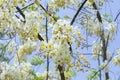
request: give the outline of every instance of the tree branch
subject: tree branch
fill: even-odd
[[[49,76],[49,54],[47,57],[47,73],[46,80],[48,80]],[[48,44],[48,18],[46,16],[46,40]],[[47,4],[46,9],[48,12],[48,6]]]
[[[98,66],[100,66],[101,65],[100,60],[100,55],[98,55]],[[102,80],[101,71],[100,69],[99,74],[100,72],[99,79]]]
[[[44,10],[46,14],[47,14],[54,19],[55,23],[57,20],[54,16],[51,15],[49,11],[48,11],[40,4],[39,6]]]
[[[116,16],[114,20],[115,21],[116,21],[120,14],[120,11]]]
[[[79,8],[73,18],[70,24],[70,25],[74,25],[73,24],[77,16],[83,7],[84,5],[87,1],[88,0],[85,0]]]
[[[102,70],[109,64],[113,57],[114,54],[114,52],[108,61],[106,65],[105,65],[95,73],[94,74],[90,80],[92,80],[97,74],[99,72]],[[107,79],[106,78],[106,80],[107,80]]]
[[[59,65],[58,66],[59,71],[61,78],[61,80],[65,80],[65,74],[64,76],[63,66]]]
[[[74,16],[70,24],[70,25],[74,25],[73,24],[79,13],[83,7],[84,5],[87,1],[88,0],[85,0],[81,5]],[[70,43],[68,41],[68,45],[71,47],[69,48],[70,50],[72,54],[72,47]]]
[[[100,36],[102,41],[102,45],[103,43],[102,47],[103,57],[103,63],[106,59],[107,61],[107,54],[106,51],[107,53],[107,49],[108,41],[109,40],[108,38],[106,43],[104,36],[104,29],[102,29],[102,32]],[[100,23],[102,23],[102,19],[99,11],[98,10],[96,5],[94,1],[93,6],[93,7],[96,11],[97,9],[97,17]],[[105,73],[106,80],[110,79],[109,78],[109,74],[110,73],[106,72]],[[109,34],[108,37],[109,38]]]
[[[71,25],[73,25],[74,22],[81,9],[82,9],[87,0],[85,0],[80,7],[73,18],[70,24]],[[64,66],[58,65],[59,73],[60,71],[61,80],[65,80],[64,72],[62,71],[63,67]],[[53,17],[55,16],[52,16],[40,3],[40,7],[50,16],[56,21],[58,21]],[[70,51],[72,51],[72,48],[69,42],[68,43],[70,46]]]
[[[58,69],[60,73],[61,79],[61,80],[65,80],[65,76],[63,70],[62,72],[63,66],[59,65],[58,64]],[[40,3],[40,6],[45,12],[46,13],[50,16],[56,21],[54,22],[58,21],[54,18],[55,17],[51,15],[48,11],[49,10],[46,10]],[[47,56],[47,71],[49,71],[49,67],[48,69],[49,65],[49,58]],[[49,39],[47,37],[46,35],[46,39]],[[48,80],[48,77],[45,79]],[[47,27],[46,30],[47,31]],[[45,33],[47,34],[47,32]]]
[[[34,4],[35,3],[32,3],[26,6],[19,10],[23,10],[28,7]],[[16,11],[16,13],[18,12],[20,11]]]
[[[24,19],[25,20],[21,20],[24,24],[26,22],[24,13],[23,13],[19,7],[17,6],[16,8],[20,14]],[[15,16],[19,19],[20,19],[16,14]]]

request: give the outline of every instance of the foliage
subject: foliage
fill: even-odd
[[[98,80],[99,79],[99,75],[101,75],[95,70],[91,70],[87,71],[90,73],[87,75],[87,80],[92,80],[90,79],[94,80]],[[95,74],[96,74],[96,75],[95,76]]]
[[[31,64],[36,66],[37,65],[42,64],[44,61],[40,58],[38,56],[34,56],[33,58],[32,56],[31,63]]]

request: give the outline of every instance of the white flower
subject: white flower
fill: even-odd
[[[120,48],[117,49],[117,54],[120,55]]]
[[[31,67],[30,63],[26,63],[24,62],[20,64],[17,63],[9,64],[5,62],[1,62],[3,63],[0,63],[1,66],[0,67],[1,71],[0,76],[0,80],[33,80],[34,79],[33,75],[30,75],[32,74],[28,71],[32,70]]]
[[[118,66],[120,66],[120,55],[116,55],[113,60],[113,63]]]

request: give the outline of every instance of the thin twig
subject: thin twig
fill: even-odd
[[[115,18],[114,21],[116,21],[120,14],[120,11]]]
[[[48,80],[49,76],[49,54],[47,57],[47,73],[46,80]],[[46,40],[48,44],[48,18],[46,16]],[[46,10],[48,11],[48,6],[47,4]]]
[[[92,80],[97,74],[99,72],[105,68],[110,62],[112,59],[114,55],[114,52],[108,61],[106,65],[105,65],[95,73],[94,74],[90,80]]]
[[[84,65],[84,67],[95,70],[95,68],[91,68],[90,66],[86,65],[83,64],[80,60],[80,59],[73,55],[71,55],[73,58],[79,61],[79,63]]]
[[[39,6],[44,10],[46,14],[47,14],[54,19],[55,23],[57,20],[54,16],[51,15],[49,11],[48,11],[40,4]]]
[[[20,9],[23,10],[30,6],[34,4],[35,3],[32,3]],[[18,12],[17,10],[16,13]]]
[[[98,53],[98,66],[100,66],[101,65],[100,60],[100,55]],[[99,73],[101,74],[99,76],[100,80],[102,80],[101,71],[100,69]]]

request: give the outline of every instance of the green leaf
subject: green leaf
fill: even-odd
[[[65,75],[67,77],[72,77],[76,75],[76,73],[72,70],[70,70],[66,72]]]
[[[99,76],[99,72],[98,72],[95,70],[91,70],[87,71],[90,73],[87,75],[87,80],[92,80],[90,79],[94,80],[98,80]],[[95,76],[95,74],[96,74],[96,75]]]
[[[4,36],[4,35],[1,31],[0,33],[0,38],[3,38]]]
[[[39,6],[40,5],[39,0],[35,0],[35,3]]]
[[[46,17],[48,17],[50,16],[46,13],[44,13],[45,18]]]
[[[36,66],[41,64],[45,62],[40,58],[41,57],[35,56],[31,59],[30,63],[31,61],[31,64]]]
[[[31,73],[29,74],[33,74],[31,75],[36,76],[35,71],[33,70],[28,71]]]
[[[55,20],[57,20],[61,18],[58,16],[54,16]]]
[[[69,19],[70,17],[66,15],[65,17],[64,15],[64,18]]]
[[[43,80],[45,79],[42,79],[41,75],[40,77],[37,76],[35,71],[34,70],[30,70],[30,74],[32,74],[34,76],[35,80]]]
[[[59,8],[56,8],[55,11],[58,12],[59,12]]]
[[[112,17],[113,19],[112,15],[106,14],[105,15],[104,13],[103,18],[109,22],[110,24],[112,21]]]

